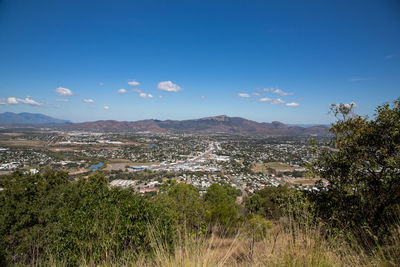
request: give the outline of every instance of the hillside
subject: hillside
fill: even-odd
[[[186,133],[221,133],[238,134],[261,135],[296,135],[309,134],[328,135],[328,127],[323,125],[309,127],[289,126],[280,122],[264,123],[257,122],[238,117],[229,117],[225,115],[219,116],[188,120],[167,120],[163,121],[157,120],[143,120],[134,122],[107,120],[109,121],[99,121],[79,123],[69,125],[63,128],[70,130],[84,130],[90,131],[92,130],[101,131],[138,132],[171,133],[183,132]]]
[[[97,121],[77,123],[72,123],[66,120],[57,119],[43,114],[23,113],[18,114],[10,112],[0,113],[0,126],[8,128],[25,126],[28,127],[41,127],[43,126],[68,130],[94,131],[113,132],[140,132],[163,133],[198,133],[203,134],[220,133],[235,134],[258,135],[329,135],[328,126],[324,125],[310,126],[311,127],[290,126],[277,121],[270,123],[262,122],[262,123],[238,117],[231,117],[224,115],[187,120],[156,120],[150,119],[146,120],[132,121],[101,120]]]

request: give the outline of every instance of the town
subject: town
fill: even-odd
[[[245,196],[267,186],[287,185],[302,190],[317,190],[314,184],[320,177],[310,177],[306,167],[316,156],[311,150],[322,146],[327,142],[329,137],[313,136],[252,136],[217,133],[213,134],[157,134],[145,132],[141,133],[110,133],[75,131],[58,131],[50,129],[31,130],[21,129],[2,130],[0,137],[0,175],[8,174],[14,171],[18,171],[34,174],[47,169],[64,170],[76,179],[81,176],[86,177],[90,174],[98,171],[104,173],[109,180],[111,186],[129,187],[140,193],[157,193],[162,185],[172,180],[194,185],[202,195],[212,183],[227,183],[236,188]]]

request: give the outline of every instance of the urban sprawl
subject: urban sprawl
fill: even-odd
[[[3,130],[0,134],[0,175],[18,171],[34,174],[50,168],[65,170],[73,177],[87,176],[94,172],[103,172],[109,180],[111,186],[129,187],[140,193],[157,193],[162,185],[173,180],[194,185],[202,194],[213,183],[227,183],[241,191],[243,196],[268,186],[288,185],[303,190],[317,190],[314,184],[321,178],[310,176],[306,169],[307,164],[312,161],[315,156],[312,150],[321,146],[327,141],[327,137],[309,136],[270,136],[258,137],[242,135],[214,134],[205,135],[191,134],[173,134],[129,133],[119,134],[111,133],[71,132],[57,131],[45,129],[28,131],[21,129],[12,131]]]

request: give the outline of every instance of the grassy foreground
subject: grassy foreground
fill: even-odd
[[[127,249],[120,258],[109,258],[98,264],[82,259],[81,266],[159,266],[167,267],[184,266],[208,266],[212,267],[217,266],[400,266],[400,226],[393,233],[393,242],[390,246],[384,247],[375,246],[368,252],[355,243],[338,239],[327,239],[319,228],[289,227],[285,224],[277,223],[262,240],[253,243],[246,233],[239,233],[235,236],[223,238],[217,235],[212,235],[208,237],[189,237],[181,238],[171,251],[160,239],[153,235],[153,231],[149,231],[149,236],[153,249],[153,254],[137,254]],[[64,266],[64,262],[52,261],[50,256],[50,262],[39,262],[33,265],[42,266]],[[294,229],[293,232],[287,229]]]

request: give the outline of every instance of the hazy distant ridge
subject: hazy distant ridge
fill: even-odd
[[[54,124],[52,123],[61,124],[66,124],[71,123],[70,121],[66,120],[57,119],[46,115],[35,113],[19,113],[19,114],[11,112],[7,112],[3,113],[0,113],[0,124]]]

